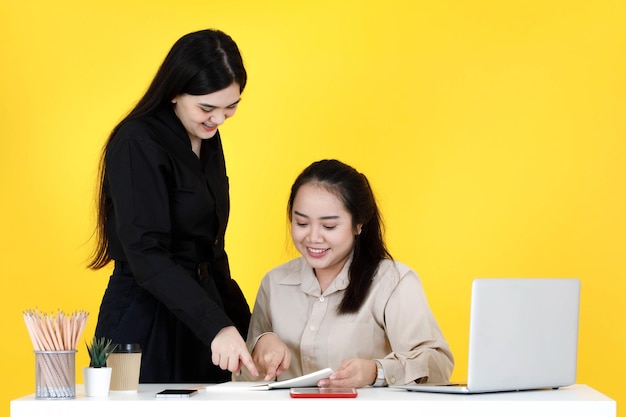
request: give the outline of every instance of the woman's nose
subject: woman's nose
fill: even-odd
[[[226,118],[225,112],[223,110],[215,109],[212,113],[210,120],[212,124],[219,125],[223,124]]]
[[[319,229],[317,228],[311,228],[309,232],[309,240],[312,242],[319,242],[322,240],[322,236]]]

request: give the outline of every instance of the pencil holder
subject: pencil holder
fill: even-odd
[[[75,371],[75,360],[76,350],[67,350],[65,351],[35,351],[36,365],[36,384],[35,395],[36,399],[74,399],[76,396]]]

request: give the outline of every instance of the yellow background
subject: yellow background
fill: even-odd
[[[238,114],[222,128],[232,193],[232,216],[226,239],[232,270],[252,305],[260,279],[268,269],[294,256],[286,230],[285,205],[290,185],[298,172],[311,162],[323,158],[340,158],[367,174],[375,188],[387,226],[388,243],[395,258],[412,266],[421,276],[432,307],[456,356],[455,379],[464,377],[466,370],[470,284],[474,277],[579,277],[582,281],[578,382],[587,384],[623,403],[626,347],[625,314],[626,150],[626,4],[622,1],[543,0],[505,1],[238,0],[214,2],[205,0],[3,1],[0,7],[0,87],[0,254],[2,413],[8,416],[9,400],[34,392],[34,357],[21,312],[36,307],[47,312],[85,310],[91,313],[83,339],[91,338],[110,268],[96,273],[85,269],[94,217],[94,189],[97,160],[103,143],[110,130],[143,92],[173,42],[187,32],[209,27],[224,29],[239,43],[250,77]],[[81,368],[88,364],[83,341],[77,356],[77,383],[82,383]]]

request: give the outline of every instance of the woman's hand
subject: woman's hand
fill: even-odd
[[[252,358],[247,349],[245,342],[237,330],[234,326],[228,326],[219,331],[211,343],[212,357],[213,364],[220,367],[221,369],[228,370],[233,373],[238,374],[243,364],[253,376],[257,377],[259,373]]]
[[[317,386],[325,388],[358,388],[372,384],[376,378],[377,374],[376,364],[373,360],[353,358],[345,360],[337,370],[327,378],[319,381]]]
[[[274,333],[267,333],[258,339],[252,353],[252,358],[259,368],[260,372],[265,373],[265,381],[270,381],[276,379],[276,377],[289,368],[291,358],[291,354],[286,344],[279,339]]]

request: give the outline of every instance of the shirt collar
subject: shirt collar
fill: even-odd
[[[282,283],[288,285],[301,285],[301,288],[304,293],[317,297],[322,296],[319,284],[312,268],[308,264],[303,257],[298,258],[299,266],[294,272],[293,274],[289,274]],[[339,274],[338,274],[324,293],[324,295],[329,295],[336,292],[341,291],[346,289],[349,283],[349,276],[348,274],[352,259],[352,255],[351,253],[348,259]]]

